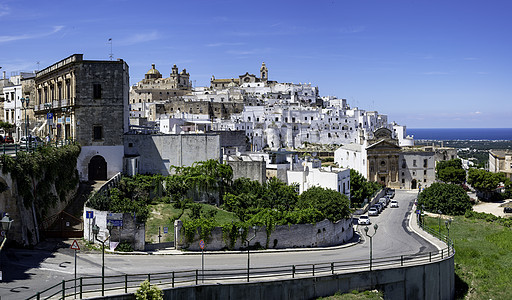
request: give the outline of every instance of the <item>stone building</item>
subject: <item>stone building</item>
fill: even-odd
[[[508,149],[503,150],[501,149],[493,149],[489,151],[489,171],[496,173],[500,172],[504,173],[507,178],[512,179],[512,150]]]
[[[439,161],[453,159],[457,157],[456,149],[453,148],[432,146],[399,146],[400,140],[398,136],[393,137],[392,130],[385,128],[380,128],[374,132],[372,139],[364,140],[362,144],[354,143],[342,146],[335,151],[335,156],[334,160],[341,168],[350,168],[357,171],[370,181],[381,182],[385,184],[389,187],[408,189],[415,189],[429,186],[436,181],[435,172],[436,163]]]
[[[81,153],[78,159],[78,168],[80,180],[105,180],[123,170],[123,135],[128,129],[128,115],[129,71],[128,66],[123,60],[111,61],[83,60],[83,54],[74,54],[36,73],[35,84],[34,115],[40,125],[38,135],[42,137],[56,141],[69,139],[77,141],[82,147]]]

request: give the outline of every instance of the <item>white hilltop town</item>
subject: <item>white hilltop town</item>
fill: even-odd
[[[213,159],[232,165],[234,178],[246,177],[264,183],[269,177],[276,177],[289,184],[298,182],[301,192],[312,186],[320,186],[333,189],[350,197],[350,169],[354,169],[369,180],[380,182],[392,188],[415,189],[431,185],[435,180],[435,162],[456,157],[456,149],[432,146],[415,147],[413,137],[407,135],[406,126],[388,121],[387,115],[350,106],[346,99],[320,95],[319,88],[309,83],[283,83],[271,80],[268,66],[262,62],[258,76],[248,73],[230,78],[211,77],[210,86],[194,87],[186,68],[180,71],[176,65],[172,66],[168,77],[164,77],[153,63],[142,80],[130,86],[128,64],[122,60],[114,61],[85,60],[82,54],[74,54],[35,73],[13,73],[8,78],[4,71],[0,84],[0,99],[3,121],[13,124],[13,131],[2,135],[10,135],[17,143],[27,134],[51,141],[76,140],[83,146],[77,166],[81,180],[106,180],[120,172],[124,174],[169,174],[171,166],[189,166],[198,161]],[[322,166],[319,156],[335,157],[329,166]],[[93,77],[88,75],[92,70],[96,73]]]
[[[329,185],[341,192],[349,190],[347,168],[355,169],[368,179],[381,182],[391,187],[413,189],[429,185],[435,181],[435,160],[455,158],[455,149],[433,147],[414,147],[413,137],[407,135],[405,126],[388,122],[387,115],[350,106],[347,100],[331,96],[320,96],[319,88],[309,83],[282,83],[270,80],[268,67],[263,62],[258,76],[248,73],[231,78],[219,79],[212,75],[209,87],[192,87],[189,73],[184,69],[180,72],[177,66],[173,64],[169,77],[163,78],[162,74],[153,64],[142,80],[130,87],[130,132],[177,135],[228,132],[243,132],[247,144],[238,147],[222,146],[223,159],[229,163],[245,163],[261,160],[266,162],[266,177],[275,176],[289,183],[298,182],[302,189],[315,185],[327,185],[323,177],[329,177],[328,173],[345,173]],[[320,163],[314,163],[314,156],[307,162],[296,155],[298,150],[316,154],[324,152],[334,153],[337,168],[322,168]],[[298,171],[308,174],[301,177],[294,174]],[[260,175],[252,179],[265,180]],[[317,176],[311,174],[318,171]]]

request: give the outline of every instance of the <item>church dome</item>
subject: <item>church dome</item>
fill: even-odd
[[[152,64],[152,68],[144,75],[146,75],[145,78],[148,79],[161,78],[162,76],[160,72],[155,68],[155,64]]]

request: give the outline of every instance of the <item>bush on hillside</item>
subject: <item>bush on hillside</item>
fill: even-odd
[[[434,183],[429,187],[428,187],[421,192],[418,197],[418,204],[421,208],[423,205],[425,210],[436,213],[440,210],[443,214],[452,215],[463,215],[467,210],[471,210],[471,202],[469,197],[461,186],[453,184]]]

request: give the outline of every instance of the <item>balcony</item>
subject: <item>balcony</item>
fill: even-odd
[[[51,109],[58,109],[63,108],[74,105],[74,99],[63,99],[59,100],[53,100],[52,102],[48,102],[52,104]],[[40,104],[35,104],[34,107],[34,112],[39,113],[48,111],[48,108],[44,106],[48,104],[49,103],[42,103]]]

